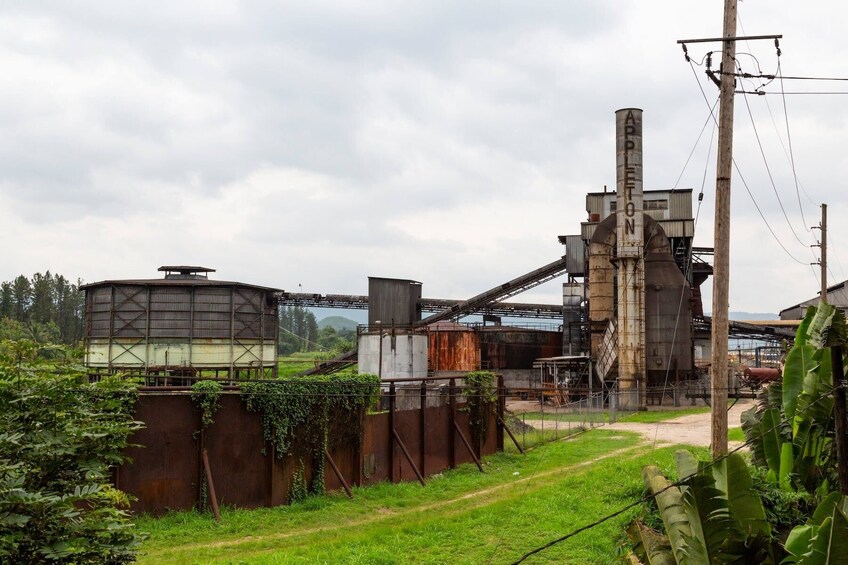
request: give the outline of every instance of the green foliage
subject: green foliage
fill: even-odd
[[[497,400],[496,375],[489,371],[476,371],[465,374],[463,394],[466,400],[473,445],[479,455],[484,440],[487,434],[489,417],[495,407]]]
[[[806,524],[795,527],[790,533],[785,544],[785,548],[789,556],[782,562],[787,564],[810,565],[827,565],[848,562],[848,500],[837,493],[833,493],[822,501],[816,511]]]
[[[3,342],[0,346],[0,563],[56,562],[61,563],[126,563],[134,560],[138,538],[124,508],[129,504],[128,496],[110,485],[111,470],[126,460],[123,454],[129,436],[142,425],[132,419],[137,390],[131,385],[114,378],[89,385],[80,370],[70,362],[71,356],[62,356],[49,364],[39,360],[38,348],[33,342]]]
[[[301,459],[298,467],[293,476],[289,496],[290,503],[297,503],[306,500],[309,494],[309,490],[306,485],[304,464],[302,459]]]
[[[193,383],[191,395],[192,400],[201,412],[201,419],[202,429],[205,429],[214,422],[214,414],[218,410],[220,396],[223,390],[223,386],[219,381],[206,380]]]
[[[772,480],[768,476],[768,471],[764,467],[753,465],[748,468],[752,478],[752,489],[760,498],[765,509],[767,521],[771,524],[775,537],[783,541],[795,525],[804,523],[811,515],[814,507],[814,496],[803,491],[799,492],[782,489]]]
[[[379,377],[371,374],[315,376],[308,379],[297,379],[248,383],[242,384],[242,397],[248,409],[262,414],[264,439],[272,443],[276,457],[280,458],[293,451],[293,446],[297,443],[300,453],[308,453],[312,459],[313,476],[310,490],[314,493],[324,493],[324,451],[338,445],[359,446],[363,436],[367,408],[373,404],[379,391]]]
[[[742,426],[752,451],[752,462],[767,469],[769,479],[786,491],[805,491],[812,494],[834,483],[836,458],[833,437],[833,414],[831,350],[824,345],[844,340],[844,314],[826,303],[809,310],[797,333],[795,345],[788,354],[782,382],[774,382],[760,395],[759,404],[742,414]]]
[[[753,483],[744,460],[735,453],[712,463],[700,462],[687,451],[677,451],[675,455],[681,481],[679,486],[673,486],[654,465],[643,468],[643,479],[647,487],[654,495],[667,532],[671,553],[678,564],[725,563],[774,563],[770,526],[766,520],[766,512],[759,498],[752,490]]]
[[[280,337],[279,354],[286,355],[300,351],[311,351],[315,349],[318,341],[318,325],[315,317],[309,310],[299,306],[280,307],[279,317]]]
[[[43,274],[35,273],[30,280],[22,274],[12,281],[0,283],[0,339],[16,340],[21,339],[30,339],[39,343],[62,343],[70,345],[77,344],[83,336],[84,293],[79,290],[82,281],[73,284],[61,275],[53,275],[48,271]]]

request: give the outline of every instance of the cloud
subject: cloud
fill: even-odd
[[[720,35],[720,8],[708,4],[621,1],[537,2],[201,2],[192,0],[131,7],[121,2],[11,2],[0,10],[0,199],[0,236],[6,244],[0,280],[45,269],[88,280],[154,276],[156,266],[177,261],[218,267],[221,278],[319,292],[364,293],[368,275],[407,277],[423,281],[425,296],[467,297],[549,262],[563,252],[555,236],[579,231],[586,192],[615,187],[614,110],[632,105],[645,109],[645,187],[704,187],[696,245],[711,245],[715,144],[709,125],[695,145],[717,91],[697,65],[693,76],[676,39]],[[781,203],[776,200],[743,99],[736,98],[735,156],[748,187],[778,238],[801,263],[791,260],[772,239],[738,177],[734,176],[731,300],[734,309],[775,311],[815,293],[808,265],[818,202],[830,200],[832,218],[845,211],[837,180],[848,115],[839,97],[786,96],[795,166],[804,189],[795,190],[781,96],[748,99]],[[766,6],[740,4],[740,17],[747,33],[783,32],[783,73],[840,75],[844,55],[840,33],[819,26],[819,12],[783,0]],[[832,221],[834,278],[847,278],[839,265],[844,226]],[[744,45],[770,73],[776,63],[772,44]],[[520,299],[558,302],[558,282]],[[837,21],[846,9],[831,1],[822,7]],[[696,63],[711,46],[689,46]],[[752,57],[739,56],[746,71],[756,67]],[[780,203],[803,244],[794,240]]]

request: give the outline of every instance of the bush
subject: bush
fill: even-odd
[[[130,434],[142,426],[131,418],[137,394],[133,386],[116,380],[109,380],[94,384],[82,384],[84,373],[65,361],[60,365],[38,362],[38,348],[32,343],[7,341],[0,344],[0,508],[0,562],[17,563],[55,562],[62,563],[124,563],[134,561],[138,540],[127,511],[129,496],[111,486],[110,477],[113,468],[126,460],[122,454]]]

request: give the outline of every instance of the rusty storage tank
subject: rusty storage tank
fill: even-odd
[[[679,269],[672,255],[667,252],[650,252],[645,254],[645,326],[646,368],[649,386],[660,386],[666,383],[673,384],[676,379],[687,379],[692,375],[691,292],[689,284]]]
[[[480,339],[478,333],[468,326],[449,321],[440,321],[428,326],[429,346],[429,369],[433,371],[475,371],[480,369],[481,365]]]
[[[277,373],[276,357],[279,339],[277,289],[235,282],[210,280],[207,275],[215,269],[192,266],[163,266],[158,270],[166,273],[164,279],[108,280],[81,286],[86,295],[85,336],[85,365],[93,370],[109,372],[195,374],[201,371],[216,371],[232,378],[275,377]]]

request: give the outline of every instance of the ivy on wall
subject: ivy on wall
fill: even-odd
[[[476,371],[468,373],[465,377],[465,386],[462,393],[466,401],[473,444],[479,456],[483,441],[487,437],[489,416],[497,402],[496,375],[489,371]]]
[[[340,445],[351,445],[358,450],[362,440],[367,409],[374,404],[379,392],[380,381],[378,376],[370,374],[315,376],[306,379],[295,379],[249,383],[242,384],[242,398],[248,410],[261,413],[264,439],[272,443],[276,458],[282,458],[293,451],[293,445],[297,444],[311,458],[313,475],[309,491],[316,494],[324,493],[324,451]]]
[[[223,385],[217,381],[206,380],[194,383],[192,387],[191,397],[194,404],[201,411],[201,421],[202,429],[205,429],[214,422],[214,415],[220,406],[220,396],[223,391]]]

